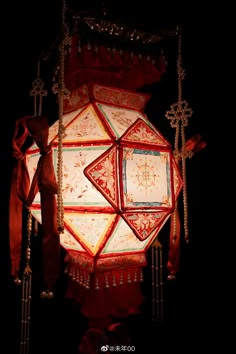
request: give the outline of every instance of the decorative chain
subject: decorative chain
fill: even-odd
[[[58,184],[57,203],[57,217],[58,229],[59,233],[63,232],[64,228],[64,211],[62,190],[63,188],[63,140],[65,129],[63,123],[63,115],[64,93],[64,77],[65,55],[65,35],[66,31],[65,18],[65,12],[66,8],[65,1],[63,0],[62,13],[62,34],[63,36],[59,47],[60,53],[60,68],[59,75],[58,92],[59,114],[58,137],[58,145],[57,168],[57,180]]]
[[[28,211],[27,224],[27,234],[26,257],[26,265],[24,269],[23,276],[22,287],[21,310],[21,323],[20,346],[20,354],[29,354],[30,344],[30,331],[31,309],[32,285],[32,271],[30,266],[31,252],[31,245],[32,223],[32,215],[30,211]]]
[[[84,17],[83,21],[90,29],[95,31],[99,33],[103,33],[112,36],[122,38],[125,40],[128,40],[134,42],[138,42],[142,44],[156,44],[160,42],[163,38],[160,34],[149,33],[136,29],[132,29],[128,27],[123,25],[119,25],[106,20],[98,20],[91,17]]]
[[[26,255],[26,265],[24,271],[24,275],[28,275],[32,272],[31,269],[30,265],[31,255],[31,243],[32,225],[32,215],[30,211],[28,211],[27,224],[27,238]]]

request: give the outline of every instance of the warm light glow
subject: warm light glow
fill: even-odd
[[[129,267],[140,262],[144,263],[145,257],[138,258],[133,255],[143,255],[151,244],[173,211],[176,200],[182,187],[182,181],[173,154],[171,146],[149,120],[143,112],[146,100],[145,95],[137,93],[95,85],[92,89],[86,91],[88,96],[84,103],[80,108],[80,99],[74,100],[75,93],[71,94],[72,100],[69,105],[72,112],[64,114],[65,135],[63,141],[63,182],[64,222],[65,230],[60,239],[61,244],[71,256],[82,257],[87,260],[90,266],[86,265],[88,271],[92,271],[101,264],[112,264],[115,268],[116,258],[120,255],[126,255],[130,260]],[[58,120],[50,128],[48,141],[52,145],[55,173],[57,169],[58,137]],[[37,146],[33,145],[27,152],[29,173],[32,180],[40,154]],[[37,194],[31,207],[34,217],[41,222],[39,193]]]

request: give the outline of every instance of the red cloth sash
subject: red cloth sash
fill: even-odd
[[[53,164],[51,147],[48,143],[48,131],[49,129],[47,119],[44,117],[33,117],[26,122],[30,133],[34,139],[37,145],[40,149],[40,157],[35,174],[32,181],[26,204],[29,207],[32,203],[38,191],[40,192],[41,205],[42,241],[43,276],[44,287],[47,289],[53,289],[59,276],[60,260],[60,242],[57,227],[56,199],[55,195],[57,192],[57,184]]]
[[[122,269],[117,271],[117,273],[122,273],[125,282],[122,285],[118,284],[114,287],[111,283],[107,289],[105,283],[101,283],[99,289],[95,290],[94,282],[92,280],[90,284],[90,289],[87,289],[76,282],[69,277],[66,297],[74,300],[81,304],[81,313],[88,319],[90,327],[98,327],[104,329],[112,323],[112,318],[125,318],[132,314],[139,314],[141,310],[141,306],[144,300],[140,284],[140,282],[133,282],[128,283],[127,280],[129,269],[126,270]],[[93,279],[97,276],[95,271]]]
[[[26,164],[26,157],[23,151],[23,146],[28,136],[28,130],[26,124],[27,117],[18,120],[16,123],[15,129],[12,140],[12,154],[14,159],[15,159],[12,170],[11,185],[10,193],[9,216],[10,250],[11,266],[11,273],[14,278],[18,278],[20,267],[21,254],[22,246],[22,216],[24,203],[27,197],[29,189],[30,181],[28,172]]]
[[[19,276],[21,256],[22,240],[22,214],[24,206],[30,207],[37,193],[40,192],[41,204],[42,230],[42,248],[43,270],[43,286],[47,289],[53,289],[59,276],[60,262],[60,245],[59,236],[57,228],[56,207],[56,200],[55,195],[57,192],[57,184],[54,171],[51,146],[48,143],[48,133],[49,129],[46,117],[30,117],[28,116],[17,120],[12,142],[13,150],[13,156],[16,160],[12,170],[10,197],[10,214],[9,219],[11,270],[12,276],[17,277]],[[26,158],[23,151],[23,147],[30,134],[40,150],[41,155],[31,185],[26,163]]]
[[[176,209],[171,216],[170,234],[169,239],[169,249],[168,256],[167,267],[169,274],[169,279],[174,278],[179,271],[180,265],[180,244],[181,238],[180,240],[181,229],[179,213],[178,209]]]
[[[186,151],[192,151],[193,155],[194,154],[199,151],[205,148],[207,144],[206,143],[203,139],[201,135],[200,134],[196,134],[186,141],[185,148]]]

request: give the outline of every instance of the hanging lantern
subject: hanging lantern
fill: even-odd
[[[68,274],[74,282],[73,287],[96,290],[120,288],[142,281],[142,270],[146,264],[146,252],[173,211],[176,200],[182,187],[182,180],[169,143],[148,119],[143,110],[150,96],[144,94],[95,84],[90,86],[84,85],[71,93],[69,98],[64,101],[63,164],[63,181],[62,192],[64,207],[64,231],[60,236],[60,244],[66,251],[66,259]],[[31,182],[34,176],[40,155],[38,146],[34,144],[27,151],[27,164]],[[55,172],[57,169],[58,139],[58,120],[49,129],[48,142],[51,146]],[[39,192],[30,207],[34,217],[41,223],[40,197]],[[76,297],[81,297],[81,291],[79,291]]]

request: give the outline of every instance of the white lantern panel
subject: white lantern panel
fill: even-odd
[[[131,142],[137,144],[154,145],[152,146],[163,148],[168,147],[168,146],[159,134],[149,126],[146,122],[139,118],[135,121],[135,122],[124,134],[121,139],[122,142]]]
[[[122,108],[107,105],[98,103],[97,106],[102,115],[105,119],[114,137],[119,138],[123,135],[126,130],[136,121],[139,116],[139,112],[133,110]]]
[[[183,186],[183,180],[182,180],[179,168],[175,159],[173,157],[172,161],[173,165],[173,172],[174,190],[175,198],[176,200]]]
[[[67,124],[65,131],[65,135],[63,139],[63,144],[72,143],[84,143],[106,141],[111,141],[111,139],[104,127],[95,110],[92,104],[88,104],[80,114],[76,116],[74,120]]]
[[[35,153],[32,153],[27,155],[27,165],[30,181],[30,185],[31,185],[33,178],[37,168],[38,163],[40,156],[39,152]],[[38,192],[35,197],[32,203],[32,206],[41,204],[40,203],[40,193]]]
[[[65,228],[63,232],[64,233],[60,233],[60,243],[63,248],[67,250],[80,251],[78,252],[86,253],[86,251],[81,245],[75,238],[72,233]]]
[[[102,243],[104,243],[108,237],[116,218],[116,214],[100,213],[77,213],[79,212],[70,213],[66,212],[64,216],[65,223],[66,227],[78,240],[88,251],[92,256],[96,255],[101,247]]]
[[[86,177],[84,173],[84,169],[93,161],[111,146],[105,145],[101,145],[99,146],[91,146],[63,148],[63,181],[62,194],[65,207],[76,207],[82,206],[83,208],[90,207],[96,208],[97,207],[111,207],[110,204],[98,190],[91,183]],[[55,172],[57,168],[57,150],[58,149],[54,148],[54,160]]]
[[[67,127],[79,114],[82,110],[84,108],[80,108],[70,113],[64,115],[63,118],[63,125],[67,130]],[[58,138],[58,132],[59,120],[57,120],[49,129],[49,142],[56,141],[54,142],[58,142],[57,136]]]
[[[72,250],[81,252],[86,253],[86,251],[81,245],[78,241],[70,231],[64,228],[63,233],[60,233],[60,242],[61,246],[67,250]],[[34,218],[41,224],[41,210],[39,210],[31,209],[31,212]]]
[[[55,140],[57,141],[58,132],[59,120],[58,120],[52,124],[49,128],[48,143],[48,144]],[[65,128],[80,112],[81,112],[83,108],[80,108],[76,110],[63,116],[63,124]],[[35,142],[28,150],[28,152],[33,152],[34,150],[38,150],[38,147]]]
[[[122,254],[131,252],[144,251],[145,247],[150,239],[143,240],[145,241],[140,241],[129,226],[128,225],[122,218],[119,218],[119,220],[104,248],[101,253],[101,255],[106,254],[106,255],[114,253],[122,253]]]
[[[122,165],[122,182],[124,195],[123,202],[123,208],[148,208],[157,207],[172,208],[171,176],[170,167],[170,153],[165,151],[147,150],[136,148],[131,148],[127,147],[123,148]]]
[[[31,209],[31,213],[36,220],[41,224],[41,210]]]

